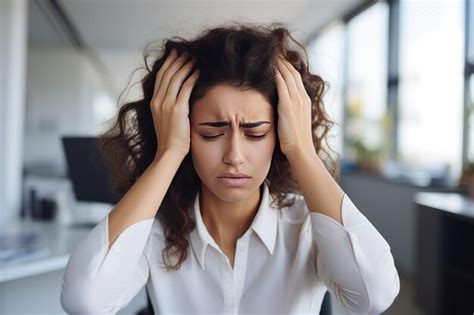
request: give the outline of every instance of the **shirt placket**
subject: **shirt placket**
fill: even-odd
[[[248,244],[249,238],[245,237],[237,241],[234,263],[234,269],[231,268],[228,258],[221,251],[221,254],[226,264],[223,280],[225,314],[238,314],[239,304],[245,278],[248,249]]]
[[[236,302],[234,308],[234,314],[238,314],[238,311],[243,289],[245,279],[247,263],[248,249],[249,238],[247,234],[246,236],[242,238],[237,241],[235,258],[234,267],[234,283],[236,284],[235,293],[235,298]]]

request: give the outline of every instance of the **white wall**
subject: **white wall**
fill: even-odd
[[[120,93],[127,88],[121,100],[121,105],[125,101],[135,100],[142,96],[140,81],[145,72],[141,69],[133,73],[135,69],[143,65],[141,51],[120,51],[106,50],[97,52],[109,71],[109,77],[105,79],[88,57],[72,48],[47,46],[45,47],[30,47],[28,54],[28,67],[26,108],[25,165],[28,169],[39,166],[44,170],[51,169],[51,173],[61,175],[65,174],[66,167],[59,135],[71,134],[86,135],[96,135],[104,130],[108,126],[103,123],[106,119],[116,115]],[[108,99],[108,103],[97,103],[95,98],[101,94]]]
[[[42,165],[43,170],[49,169],[52,174],[66,175],[66,164],[60,137],[64,135],[96,135],[99,130],[99,123],[94,106],[94,98],[101,93],[107,93],[101,77],[87,57],[72,48],[62,47],[30,47],[28,55],[28,69],[27,86],[25,144],[25,166],[29,169]]]
[[[23,116],[25,85],[26,51],[27,47],[27,22],[28,2],[24,0],[1,0],[0,5],[0,224],[18,212],[21,204],[21,184],[22,174],[21,165],[23,158],[22,146],[23,132]]]
[[[121,92],[127,87],[128,93],[125,93],[120,102],[123,103],[123,100],[128,101],[139,99],[143,96],[141,89],[140,81],[146,73],[146,71],[142,70],[133,71],[138,68],[144,67],[144,63],[141,50],[122,50],[102,49],[97,51],[97,54],[110,72],[110,84],[113,90],[114,96],[114,100],[116,100]],[[152,63],[153,59],[150,59],[148,63]],[[138,83],[136,85],[132,86],[134,83]]]

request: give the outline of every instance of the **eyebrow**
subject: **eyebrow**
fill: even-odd
[[[216,122],[209,122],[199,123],[199,125],[205,125],[213,127],[217,127],[217,128],[226,126],[230,125],[230,122],[228,121],[220,121]],[[246,128],[254,128],[266,123],[270,124],[270,122],[268,121],[256,121],[258,122],[240,123],[240,125],[241,127]]]

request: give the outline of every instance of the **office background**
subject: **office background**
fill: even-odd
[[[311,71],[320,75],[329,85],[324,101],[329,114],[338,123],[330,132],[329,144],[341,157],[342,187],[389,243],[402,281],[401,293],[386,314],[419,314],[448,306],[435,304],[433,297],[450,287],[464,288],[465,296],[474,296],[474,257],[459,257],[465,264],[451,263],[448,270],[459,282],[447,276],[431,283],[432,296],[416,294],[417,289],[427,278],[418,271],[429,268],[437,276],[443,271],[420,258],[428,241],[444,244],[438,251],[428,251],[422,256],[440,260],[442,249],[450,250],[449,240],[456,241],[448,231],[461,231],[463,237],[473,236],[474,155],[474,2],[470,0],[421,0],[371,1],[353,0],[221,1],[1,0],[0,11],[0,236],[19,234],[26,222],[52,224],[56,230],[43,226],[35,229],[47,241],[44,230],[53,231],[65,239],[57,248],[21,259],[0,262],[0,313],[62,313],[59,302],[60,279],[71,248],[87,232],[87,228],[70,228],[72,223],[96,222],[111,209],[112,205],[94,200],[77,200],[68,172],[68,166],[61,138],[65,136],[93,137],[105,130],[121,104],[140,97],[139,83],[142,73],[142,52],[148,42],[157,42],[172,36],[191,37],[206,27],[233,20],[256,23],[283,22],[307,50]],[[423,226],[422,222],[445,222],[430,215],[427,208],[456,213],[465,225],[456,226],[450,221],[438,229],[436,224]],[[133,313],[143,308],[146,303],[143,290],[123,313]],[[32,199],[45,211],[42,218],[32,212]],[[333,299],[333,314],[346,314]],[[433,235],[432,239],[419,238],[422,226],[424,235]],[[463,307],[461,302],[452,302],[449,307]],[[435,195],[418,195],[424,192],[440,193]],[[44,248],[52,245],[46,241],[40,243]],[[26,298],[31,300],[30,306],[23,304]]]

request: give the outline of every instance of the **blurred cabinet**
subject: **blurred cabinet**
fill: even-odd
[[[465,196],[453,193],[429,193],[423,192],[415,195],[415,202],[417,207],[416,216],[416,291],[416,301],[426,314],[474,314],[474,202]]]

